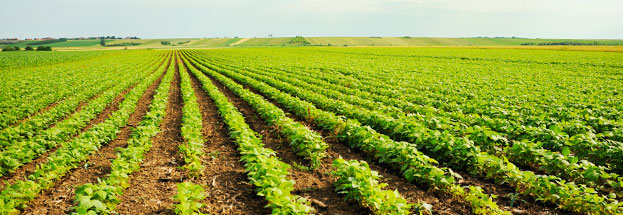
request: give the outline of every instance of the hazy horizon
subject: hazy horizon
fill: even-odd
[[[0,38],[69,37],[110,36],[135,36],[143,38],[266,37],[271,34],[275,37],[289,37],[299,35],[310,37],[364,37],[373,36],[398,37],[402,36],[421,37],[509,37],[583,39],[623,39],[623,13],[618,12],[623,6],[623,1],[610,0],[580,1],[547,0],[505,1],[483,0],[466,1],[446,0],[279,0],[260,1],[190,0],[171,1],[167,0],[111,0],[107,1],[93,0],[61,0],[55,1],[33,0],[7,1],[1,16],[3,29],[0,33]]]

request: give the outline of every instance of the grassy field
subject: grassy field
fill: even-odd
[[[576,50],[601,51],[612,51],[616,52],[620,51],[623,46],[623,40],[583,40],[561,39],[485,38],[451,38],[429,37],[305,37],[304,41],[310,42],[306,45],[315,46],[430,46],[480,47],[499,48],[508,47],[524,49]],[[104,47],[99,45],[99,40],[72,40],[47,44],[44,46],[50,46],[58,50],[93,50],[116,49],[167,49],[190,48],[247,47],[295,46],[301,45],[300,43],[290,44],[294,37],[278,37],[276,38],[182,38],[160,39],[116,40],[107,40],[107,45],[112,45]],[[599,43],[599,46],[589,46],[585,45],[581,46],[539,46],[538,43],[550,43],[553,42]],[[35,41],[22,41],[12,44],[22,48]],[[122,43],[139,43],[141,44],[130,46],[113,46]],[[160,41],[169,41],[173,45],[162,45]],[[8,45],[0,45],[1,48]],[[39,45],[31,45],[35,47]]]
[[[285,46],[293,39],[290,37],[281,37],[279,38],[251,38],[248,40],[242,43],[235,45],[238,46]]]
[[[204,39],[200,39],[189,43],[189,46],[200,47],[225,47],[242,39],[240,38],[206,38]]]

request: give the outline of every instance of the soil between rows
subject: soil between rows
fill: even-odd
[[[386,168],[378,165],[358,150],[352,150],[342,143],[339,143],[330,133],[314,130],[321,134],[330,146],[327,150],[327,157],[323,159],[323,165],[319,168],[311,173],[314,177],[320,179],[309,186],[300,186],[304,184],[310,185],[309,181],[310,173],[294,169],[291,174],[297,183],[295,185],[296,193],[305,197],[310,197],[326,203],[327,209],[316,207],[320,214],[370,214],[369,210],[358,206],[356,202],[348,202],[344,201],[343,196],[336,194],[333,183],[336,179],[328,173],[333,170],[330,165],[334,159],[341,157],[345,159],[353,159],[366,161],[372,170],[377,171],[382,176],[381,182],[389,184],[385,189],[397,190],[411,203],[422,201],[433,205],[435,214],[471,214],[469,207],[464,204],[446,197],[439,197],[423,188],[410,183]],[[287,141],[283,139],[281,145],[271,144],[266,146],[277,151],[279,157],[285,162],[289,164],[297,163],[301,164],[305,162],[301,158],[297,157],[289,147]],[[309,124],[299,118],[294,116],[270,99],[264,98],[283,110],[288,116],[310,128]],[[346,208],[354,209],[354,212],[349,212]],[[250,88],[245,87],[257,94],[259,93]],[[286,154],[288,159],[283,159]]]
[[[115,149],[119,147],[126,147],[133,128],[138,125],[148,110],[156,90],[164,75],[162,75],[144,92],[137,104],[135,111],[131,114],[127,125],[124,127],[113,141],[101,147],[99,151],[91,156],[87,161],[82,163],[78,168],[70,172],[57,182],[55,183],[53,187],[45,191],[34,199],[24,211],[23,214],[65,214],[71,211],[73,204],[75,193],[77,187],[87,183],[97,183],[97,178],[105,178],[110,172],[111,160],[116,159]],[[103,112],[85,128],[82,132],[93,126],[106,120],[110,114],[118,109],[118,104],[123,100],[116,97],[114,108],[108,108]],[[131,89],[126,89],[122,95],[124,95]]]
[[[478,178],[472,177],[463,172],[464,179],[461,185],[472,185],[482,187],[486,193],[498,196],[497,202],[499,206],[516,214],[575,214],[567,211],[563,211],[550,204],[544,204],[536,202],[532,198],[520,195],[518,199],[514,199],[508,194],[513,194],[514,190],[507,185],[500,185]],[[466,214],[471,213],[469,206],[464,200],[453,198],[443,197],[443,194],[438,193],[437,196],[441,197],[443,202],[439,202],[439,199],[422,199],[426,202],[433,205],[434,214]],[[400,174],[382,165],[380,167],[370,162],[372,159],[358,159],[365,160],[370,164],[371,169],[377,171],[387,178],[388,175],[400,175]],[[305,122],[283,108],[272,100],[266,99],[285,111],[291,117],[303,123]],[[263,95],[251,87],[244,87],[258,94]],[[335,138],[326,138],[327,143],[331,141],[335,142]],[[390,184],[389,189],[394,189],[389,182],[383,180],[383,182]],[[406,197],[402,190],[398,189],[401,194]],[[325,137],[330,134],[322,132]],[[350,151],[345,145],[341,145],[347,150]],[[332,144],[332,148],[336,148],[336,144]],[[383,174],[388,172],[392,172],[392,174]],[[510,207],[512,203],[513,207]]]
[[[139,170],[133,173],[129,179],[129,186],[119,198],[121,202],[117,207],[116,211],[121,214],[173,214],[173,202],[172,197],[177,193],[176,184],[184,179],[183,173],[176,168],[182,163],[182,160],[177,152],[177,147],[182,141],[180,124],[181,126],[182,108],[183,105],[179,86],[180,78],[176,67],[175,74],[169,92],[169,100],[166,109],[166,114],[160,127],[160,132],[156,136],[152,138],[152,147],[146,154]]]
[[[213,214],[243,214],[247,215],[264,214],[269,214],[270,210],[264,206],[269,203],[262,197],[257,196],[253,185],[247,183],[248,179],[243,165],[240,160],[241,158],[236,145],[229,137],[227,128],[219,114],[217,107],[201,86],[201,84],[193,74],[189,72],[195,93],[197,97],[203,120],[202,122],[203,126],[202,133],[206,141],[204,145],[205,156],[202,159],[205,167],[204,176],[192,180],[193,182],[203,185],[207,193],[207,197],[202,203],[206,205],[202,210],[202,212]]]
[[[30,162],[25,164],[19,168],[12,172],[0,178],[0,181],[6,181],[12,183],[18,180],[23,180],[27,176],[33,173],[37,165],[41,164],[47,161],[47,158],[51,152],[52,153],[57,150],[60,145],[50,149],[35,159]],[[124,97],[130,90],[134,88],[136,84],[126,89],[114,99],[112,103],[105,108],[97,117],[91,120],[87,126],[82,129],[78,134],[72,136],[70,139],[72,139],[78,136],[83,133],[94,125],[102,122],[107,119],[110,114],[118,109],[119,104],[123,101]],[[6,187],[6,183],[0,183],[0,190],[2,190]],[[70,116],[70,114],[63,118],[63,120]],[[55,124],[50,127],[51,128],[55,126]],[[76,112],[80,111],[78,109]]]
[[[24,165],[18,169],[2,177],[0,177],[0,181],[12,183],[17,180],[21,180],[25,177],[33,173],[37,165],[38,165],[46,161],[49,154],[57,150],[60,145],[50,149],[32,161]],[[92,127],[96,124],[100,123],[106,120],[111,113],[117,110],[119,105],[123,100],[125,95],[133,89],[139,82],[137,82],[117,95],[113,101],[99,114],[86,125],[78,134],[74,135],[69,139],[75,138],[86,131]],[[83,106],[82,103],[74,113],[69,114],[62,119],[63,120],[67,119],[71,115],[81,110]],[[0,183],[0,190],[2,190],[6,187],[6,183]],[[49,128],[56,126],[56,123],[49,127]],[[163,61],[159,64],[161,65],[165,62]],[[97,95],[98,98],[101,94]],[[152,73],[156,71],[155,69]],[[91,99],[92,101],[95,97]]]
[[[327,207],[323,207],[318,204],[313,204],[319,214],[370,214],[369,210],[361,207],[355,202],[345,202],[342,196],[336,193],[333,183],[336,179],[328,173],[333,170],[331,167],[332,160],[341,157],[348,159],[366,160],[372,169],[383,175],[382,182],[389,184],[387,189],[398,189],[400,193],[412,203],[422,200],[430,203],[441,202],[438,198],[421,188],[419,188],[403,179],[392,174],[385,169],[372,163],[358,152],[352,151],[345,146],[336,142],[334,138],[327,138],[328,134],[322,133],[330,147],[327,151],[329,156],[323,159],[323,165],[313,172],[302,171],[296,168],[290,170],[290,177],[296,181],[294,193],[305,197],[311,199],[319,201]],[[275,150],[280,158],[285,162],[291,165],[296,164],[307,165],[306,161],[299,157],[292,151],[285,138],[279,136],[274,127],[268,126],[252,108],[244,101],[235,95],[220,83],[213,79],[213,83],[243,112],[252,128],[263,136],[263,141],[267,147]],[[469,214],[469,208],[466,209],[463,205],[458,204],[453,208],[445,208],[445,213],[440,214]],[[303,122],[300,119],[294,118],[300,122]]]
[[[536,202],[534,198],[523,195],[519,195],[515,192],[514,188],[507,184],[497,184],[493,181],[486,179],[472,176],[466,172],[462,171],[454,170],[455,172],[460,174],[464,179],[460,181],[462,186],[477,186],[483,188],[484,192],[488,194],[492,194],[498,196],[494,201],[503,209],[509,211],[515,214],[543,214],[547,215],[552,214],[579,214],[573,212],[565,211],[557,208],[557,206],[549,203]],[[250,89],[255,92],[255,89]]]

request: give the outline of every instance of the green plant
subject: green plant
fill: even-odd
[[[388,185],[377,181],[381,178],[376,171],[371,171],[366,161],[348,160],[349,161],[339,158],[333,161],[333,165],[336,169],[331,173],[339,178],[335,181],[336,191],[341,194],[344,194],[346,200],[357,200],[363,206],[370,209],[375,214],[410,214],[410,210],[413,206],[399,194],[397,190],[392,191],[382,189]],[[417,211],[421,213],[425,212],[429,213],[432,211]]]
[[[160,133],[160,125],[166,113],[166,108],[168,101],[169,91],[175,70],[171,64],[174,63],[174,58],[170,57],[168,65],[162,67],[160,72],[155,74],[166,73],[162,79],[151,104],[149,106],[149,110],[134,131],[128,142],[128,147],[118,149],[117,158],[111,162],[111,171],[107,178],[103,180],[98,180],[98,184],[93,184],[89,183],[81,186],[77,189],[75,199],[76,205],[74,208],[76,214],[92,213],[101,214],[107,214],[112,213],[119,202],[118,196],[123,194],[123,190],[129,186],[128,180],[131,173],[139,169],[145,153],[152,147],[151,138]]]
[[[205,206],[200,202],[206,197],[204,193],[202,193],[206,191],[200,186],[192,183],[186,182],[176,184],[178,192],[173,198],[180,203],[175,205],[175,213],[181,215],[201,215],[204,213],[199,212],[199,209]]]
[[[241,160],[245,163],[245,168],[251,183],[257,187],[257,194],[264,197],[268,202],[273,214],[306,214],[310,213],[314,210],[307,199],[296,195],[292,195],[294,181],[287,178],[289,165],[280,161],[275,155],[275,152],[264,147],[261,141],[245,122],[244,118],[234,105],[230,103],[226,97],[214,86],[210,80],[194,68],[189,67],[190,71],[199,79],[203,89],[207,92],[218,108],[219,112],[225,123],[229,128],[231,138],[235,141],[242,156]]]
[[[25,179],[16,181],[8,185],[0,194],[0,213],[5,214],[14,214],[42,191],[52,186],[54,182],[76,166],[81,162],[88,159],[89,155],[96,152],[100,147],[115,138],[120,129],[127,124],[130,113],[134,112],[136,105],[143,94],[151,84],[158,77],[158,73],[153,73],[149,77],[144,79],[127,94],[125,98],[120,104],[118,110],[112,113],[109,118],[103,122],[93,126],[79,137],[68,142],[64,142],[57,150],[48,156],[47,162],[38,165],[34,172]],[[94,195],[100,195],[101,192],[93,192]]]

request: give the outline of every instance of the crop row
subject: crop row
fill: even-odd
[[[201,162],[200,157],[204,154],[203,149],[203,145],[204,141],[201,133],[202,125],[202,118],[197,99],[191,84],[191,80],[186,67],[181,61],[181,59],[175,59],[178,61],[177,66],[178,66],[181,79],[180,83],[181,87],[182,96],[184,103],[182,110],[183,115],[182,119],[181,134],[184,139],[184,143],[179,146],[179,150],[185,161],[185,165],[183,168],[187,170],[191,176],[196,176],[201,175],[204,168]]]
[[[107,178],[99,180],[97,184],[88,183],[76,188],[75,199],[76,206],[73,208],[76,214],[108,214],[112,213],[119,202],[118,196],[122,194],[124,189],[129,186],[128,180],[131,173],[139,169],[145,154],[152,147],[151,138],[160,133],[160,125],[166,113],[166,108],[168,101],[169,90],[175,71],[171,63],[174,58],[170,58],[168,65],[156,74],[162,74],[166,69],[166,73],[162,79],[146,114],[142,120],[132,133],[131,137],[127,140],[128,146],[124,148],[117,149],[117,158],[111,162],[111,171]]]
[[[311,161],[312,169],[321,164],[322,159],[325,155],[328,144],[323,141],[321,135],[309,129],[303,125],[286,116],[282,110],[258,95],[229,79],[222,76],[218,76],[218,80],[237,95],[248,103],[269,123],[277,125],[280,129],[278,131],[290,140],[290,144],[299,155]],[[369,208],[376,214],[408,214],[411,207],[400,195],[397,191],[382,191],[381,188],[385,186],[377,183],[377,175],[371,176],[361,175],[347,169],[348,166],[341,165],[336,167],[342,181],[336,181],[343,188],[349,180],[348,176],[360,179],[361,183],[371,182],[370,186],[360,187],[354,189],[341,189],[335,190],[345,194],[347,199],[353,199],[357,200],[363,205]],[[373,171],[366,165],[356,167],[358,171],[371,174]],[[348,198],[354,196],[362,196],[357,193],[363,193],[367,198],[363,199],[359,198]],[[196,70],[193,66],[191,69]]]
[[[542,122],[535,122],[525,118],[509,118],[489,117],[483,112],[469,112],[475,108],[461,106],[458,111],[447,113],[441,110],[404,101],[387,95],[395,95],[397,92],[389,92],[382,94],[374,94],[356,88],[356,86],[366,86],[368,90],[376,91],[385,89],[386,84],[382,82],[378,83],[373,81],[356,84],[359,80],[348,80],[348,84],[352,84],[351,88],[343,86],[345,80],[325,74],[315,74],[311,71],[299,72],[278,72],[281,70],[273,69],[271,73],[277,73],[289,76],[294,73],[309,75],[311,77],[296,76],[306,81],[327,86],[329,81],[334,89],[373,99],[391,106],[396,106],[408,113],[422,113],[426,115],[407,115],[423,118],[431,126],[444,126],[453,129],[449,126],[457,126],[454,120],[458,120],[471,126],[467,129],[461,129],[459,135],[475,136],[479,134],[484,136],[482,144],[487,144],[486,149],[493,151],[494,146],[499,143],[508,143],[507,139],[539,141],[544,148],[560,152],[567,146],[579,157],[591,160],[601,165],[611,165],[621,173],[623,166],[619,158],[623,153],[623,145],[616,141],[621,141],[621,123],[593,117],[584,116],[599,124],[592,127],[608,127],[608,129],[596,131],[591,127],[583,124],[583,119],[568,119],[569,121],[556,122],[555,124]],[[447,119],[436,117],[441,115],[450,117]],[[555,110],[563,113],[566,111],[559,108]],[[605,135],[614,140],[604,140]],[[509,116],[519,116],[514,113]],[[532,126],[541,124],[545,126]],[[561,169],[556,171],[565,171]],[[323,78],[326,82],[322,82]],[[594,132],[602,132],[598,134]]]
[[[620,204],[612,197],[600,196],[592,189],[566,182],[553,176],[540,176],[528,171],[522,171],[506,160],[482,152],[470,141],[463,138],[454,138],[446,133],[435,132],[429,133],[428,129],[407,127],[399,120],[394,121],[380,113],[354,107],[343,102],[332,100],[313,92],[298,88],[286,83],[279,82],[272,78],[255,75],[238,69],[239,74],[245,74],[258,80],[264,81],[281,89],[305,99],[312,101],[316,104],[328,109],[359,120],[398,139],[406,140],[417,145],[419,149],[424,150],[435,157],[442,159],[445,163],[466,168],[472,172],[486,177],[509,183],[515,186],[519,192],[535,196],[536,198],[558,204],[564,209],[592,213],[607,213],[620,211]]]
[[[366,99],[373,96],[365,92],[355,91],[349,88],[344,89],[330,84],[309,84],[298,80],[302,79],[308,82],[316,82],[311,78],[297,77],[289,78],[290,74],[272,70],[264,72],[264,71],[247,68],[249,70],[267,76],[273,75],[276,79],[290,83],[298,87],[317,92],[334,99],[338,99],[369,110],[378,110],[384,113],[399,117],[408,122],[410,127],[419,127],[421,122],[430,129],[439,130],[464,130],[460,133],[468,133],[467,135],[457,134],[461,136],[465,136],[474,142],[477,146],[491,154],[502,154],[509,158],[511,162],[518,162],[523,166],[535,166],[546,173],[558,176],[571,181],[588,185],[592,187],[605,187],[603,189],[613,190],[619,195],[623,194],[623,178],[617,174],[609,173],[607,168],[603,166],[598,166],[588,161],[579,159],[569,153],[569,149],[565,149],[562,153],[543,149],[540,145],[530,141],[515,142],[517,141],[508,142],[501,134],[487,130],[489,128],[479,126],[462,128],[457,125],[452,125],[453,120],[442,116],[426,116],[418,115],[418,117],[395,110],[392,106],[387,106]],[[413,107],[414,105],[395,99],[386,98],[376,100],[388,105],[395,104],[397,106],[403,106]],[[351,92],[343,95],[344,91]],[[332,90],[334,86],[338,90]]]
[[[412,146],[405,142],[396,142],[383,135],[377,133],[371,129],[351,120],[345,120],[330,112],[323,111],[314,107],[314,105],[284,93],[266,84],[223,69],[216,69],[219,73],[197,64],[205,72],[219,80],[226,78],[221,73],[259,91],[298,116],[313,122],[320,128],[335,134],[341,141],[348,143],[350,147],[357,148],[374,156],[379,162],[387,164],[400,171],[408,181],[416,181],[452,195],[467,199],[471,199],[470,203],[475,213],[482,214],[492,214],[503,213],[488,195],[482,193],[480,188],[472,188],[467,192],[461,187],[456,184],[454,174],[451,170],[435,167],[437,161],[424,155]]]
[[[128,73],[128,75],[118,77],[121,79],[115,79],[120,83],[104,92],[97,98],[91,101],[83,107],[77,112],[72,114],[66,119],[56,124],[55,126],[43,131],[32,138],[24,141],[13,143],[0,153],[0,175],[4,175],[33,160],[50,149],[55,147],[62,142],[70,140],[73,136],[77,134],[84,128],[99,114],[107,107],[113,104],[115,98],[125,90],[133,85],[154,69],[151,68],[147,69],[144,67],[128,67],[132,70],[137,70],[141,72]]]
[[[106,55],[105,57],[101,57],[84,61],[39,67],[27,68],[19,70],[3,72],[2,79],[7,84],[1,85],[0,102],[0,129],[4,129],[15,124],[29,116],[46,107],[60,102],[66,99],[76,92],[95,86],[106,79],[120,75],[125,61],[119,58],[127,56]],[[138,62],[143,63],[155,57],[160,52],[155,52],[142,56],[138,56],[134,53],[126,57],[132,57]]]
[[[379,183],[379,177],[378,172],[370,170],[368,164],[364,161],[360,162],[356,160],[345,160],[339,158],[333,161],[333,166],[337,169],[331,173],[339,178],[335,183],[337,192],[346,195],[345,200],[358,200],[362,206],[368,208],[375,214],[409,214],[412,206],[399,194],[397,190],[381,190],[388,184]]]
[[[238,149],[242,156],[242,160],[245,164],[246,172],[251,183],[257,187],[257,192],[259,196],[264,196],[269,203],[268,207],[272,208],[273,214],[307,214],[313,211],[308,200],[302,197],[290,194],[293,189],[294,181],[287,178],[289,165],[282,162],[275,156],[275,152],[266,148],[244,120],[244,118],[234,105],[229,102],[226,96],[221,93],[211,82],[208,78],[195,70],[191,69],[191,73],[197,77],[201,83],[203,88],[215,103],[223,120],[228,127],[230,136],[238,146]]]
[[[321,162],[322,158],[326,156],[326,150],[329,146],[322,139],[321,135],[310,130],[300,123],[286,116],[285,112],[271,103],[264,100],[264,98],[254,93],[229,79],[218,79],[222,83],[235,94],[250,104],[269,125],[279,127],[278,131],[284,135],[289,140],[290,144],[298,155],[310,161],[312,168],[316,168]]]
[[[196,177],[202,175],[205,168],[201,162],[201,156],[205,154],[203,150],[203,146],[204,140],[202,134],[202,116],[200,111],[197,97],[194,92],[189,73],[186,67],[178,54],[176,58],[177,65],[180,77],[180,85],[183,102],[181,133],[185,143],[180,144],[178,148],[180,153],[184,159],[185,164],[183,167],[191,177]],[[177,184],[178,192],[174,197],[179,203],[175,205],[176,214],[189,215],[202,214],[198,211],[204,206],[201,202],[205,197],[202,185],[191,182],[182,182]]]
[[[508,183],[523,193],[533,195],[537,198],[561,205],[564,209],[590,213],[607,213],[620,210],[620,203],[615,198],[598,195],[594,189],[566,182],[557,177],[536,175],[532,172],[519,170],[516,166],[504,159],[481,152],[473,142],[465,138],[455,138],[448,133],[443,133],[420,126],[416,127],[408,126],[409,122],[391,118],[379,112],[367,110],[355,107],[344,102],[326,103],[329,99],[312,91],[303,90],[286,83],[279,83],[270,78],[250,75],[251,77],[270,82],[275,85],[281,84],[281,89],[305,99],[313,100],[315,104],[321,104],[325,108],[359,120],[365,124],[369,125],[393,138],[410,142],[418,145],[418,148],[450,165],[465,169],[476,174]],[[549,187],[558,187],[562,188],[552,192]]]
[[[510,139],[526,139],[544,142],[543,146],[551,150],[560,151],[566,146],[570,146],[577,155],[588,159],[601,165],[610,164],[620,172],[623,165],[617,157],[621,156],[623,149],[620,142],[623,138],[623,122],[616,119],[609,119],[599,116],[592,116],[592,112],[583,112],[587,109],[594,110],[603,106],[581,108],[576,110],[571,110],[565,106],[542,108],[551,111],[551,113],[543,113],[533,107],[521,105],[522,110],[514,110],[519,105],[498,107],[487,103],[480,104],[476,101],[470,101],[463,104],[455,101],[448,101],[452,96],[439,97],[439,95],[448,93],[437,93],[431,98],[425,98],[420,91],[412,91],[402,92],[391,88],[397,84],[388,84],[384,81],[378,81],[386,79],[388,75],[379,75],[379,79],[365,81],[342,79],[342,76],[330,79],[334,75],[327,75],[324,69],[320,78],[330,81],[346,84],[351,88],[355,88],[376,93],[380,95],[396,99],[400,96],[402,100],[411,101],[417,104],[432,105],[436,108],[450,112],[454,119],[466,121],[471,125],[488,126],[494,131],[504,133],[498,136],[506,136]],[[576,117],[552,118],[548,115],[561,113]],[[306,69],[305,74],[318,73]],[[459,98],[469,98],[471,95],[463,95]],[[417,99],[409,99],[417,95]],[[452,104],[456,107],[449,108]]]
[[[81,103],[94,97],[106,90],[116,85],[120,80],[124,80],[130,77],[133,74],[124,74],[118,75],[114,73],[103,73],[95,86],[80,91],[74,95],[60,102],[53,108],[26,120],[26,121],[14,127],[9,127],[0,131],[0,147],[6,147],[23,140],[30,138],[38,133],[43,129],[48,127],[53,123],[65,116],[75,111]],[[156,62],[150,62],[142,66],[141,70],[148,70],[149,66],[154,64]]]
[[[50,154],[46,162],[38,166],[35,171],[24,180],[20,180],[8,185],[0,194],[0,213],[5,214],[13,214],[19,212],[18,209],[26,207],[27,203],[33,199],[40,192],[52,186],[54,182],[63,176],[70,170],[76,167],[82,161],[86,160],[91,154],[95,152],[103,145],[114,139],[121,128],[127,124],[130,115],[135,111],[136,105],[143,94],[152,83],[159,77],[159,73],[153,73],[144,79],[128,93],[120,104],[118,110],[113,112],[110,117],[103,122],[95,125],[79,136],[71,141],[62,143],[58,150]]]
[[[619,161],[616,157],[620,156],[616,144],[602,143],[600,148],[590,148],[591,144],[609,141],[597,141],[596,137],[606,135],[622,133],[621,129],[612,126],[621,123],[605,120],[601,117],[591,115],[597,109],[605,106],[595,105],[592,99],[589,107],[577,109],[582,110],[590,109],[591,113],[576,113],[582,118],[560,122],[556,120],[549,122],[537,119],[544,117],[542,113],[532,112],[525,114],[523,110],[515,111],[516,107],[534,109],[533,104],[516,104],[508,101],[509,98],[503,97],[503,104],[510,104],[505,109],[486,103],[481,104],[478,100],[474,100],[474,95],[467,94],[459,96],[448,95],[450,90],[449,85],[443,85],[411,84],[395,80],[405,77],[371,71],[364,73],[349,71],[351,68],[341,68],[337,64],[335,69],[320,68],[316,69],[303,69],[306,75],[316,75],[320,79],[336,82],[343,86],[377,94],[388,97],[408,101],[419,104],[437,107],[450,112],[456,120],[468,120],[472,122],[478,122],[483,121],[490,127],[495,131],[502,132],[499,136],[508,136],[509,139],[528,139],[545,142],[545,147],[552,143],[561,143],[549,150],[561,151],[565,145],[580,145],[571,150],[580,154],[589,152],[589,156],[583,156],[601,165],[605,165],[604,156],[598,155],[612,155],[605,158],[617,166]],[[578,132],[584,133],[593,129],[582,125],[582,121],[590,119],[598,127],[613,131],[600,133],[596,136],[588,134],[569,140],[570,135],[574,136]],[[549,101],[550,107],[544,108],[555,113],[565,113],[572,112],[560,107],[552,107]],[[555,124],[568,134],[555,133],[547,128]],[[302,67],[295,67],[287,69],[280,65],[280,70],[298,70]],[[435,88],[444,87],[446,88],[428,92],[426,88]],[[539,134],[540,138],[525,136],[527,134]],[[264,64],[268,62],[255,62],[256,65]],[[453,100],[449,99],[460,99],[463,103]],[[436,125],[448,126],[442,122]],[[490,136],[498,136],[494,131]],[[414,90],[414,88],[424,88],[421,90]],[[486,97],[493,99],[498,99],[498,97]],[[600,132],[605,129],[596,129]],[[525,135],[517,137],[520,133]],[[544,132],[533,132],[543,130]],[[491,133],[485,129],[486,133]],[[555,138],[551,138],[553,133]]]

